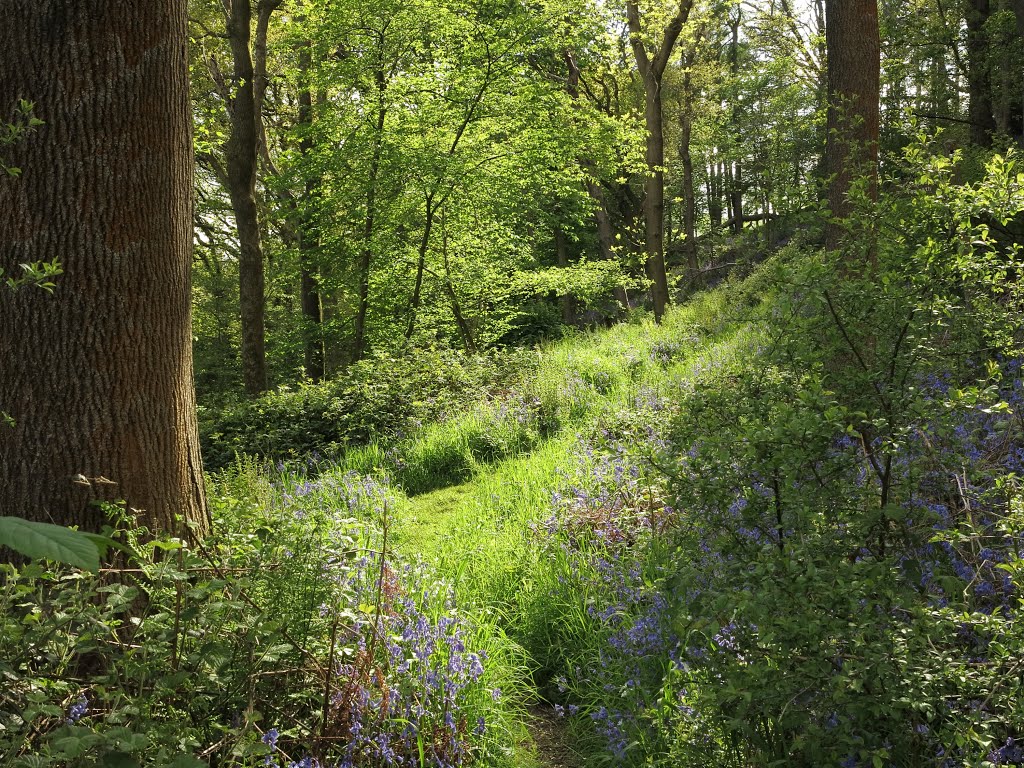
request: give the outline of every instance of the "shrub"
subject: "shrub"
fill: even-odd
[[[220,533],[193,548],[178,540],[155,540],[145,545],[135,529],[117,534],[130,554],[128,566],[96,577],[68,570],[5,566],[0,592],[0,702],[0,753],[22,766],[145,765],[191,768],[211,762],[240,766],[338,764],[347,766],[509,764],[521,735],[515,727],[520,699],[513,681],[522,676],[522,653],[484,619],[461,612],[452,602],[450,587],[425,570],[406,564],[389,550],[387,510],[394,501],[388,487],[357,474],[314,478],[303,474],[267,475],[250,461],[225,474],[212,497]]]
[[[227,467],[238,453],[275,460],[303,459],[314,452],[325,456],[350,445],[361,445],[374,441],[392,443],[416,429],[424,421],[446,421],[471,403],[505,391],[531,367],[535,357],[527,353],[506,352],[472,356],[448,350],[413,349],[397,357],[380,352],[352,366],[343,376],[317,384],[301,384],[294,389],[283,388],[250,402],[238,403],[219,410],[200,409],[200,429],[204,460],[208,469]]]

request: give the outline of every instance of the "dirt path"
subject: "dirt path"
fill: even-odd
[[[583,768],[583,762],[571,747],[571,737],[565,721],[557,716],[553,708],[547,704],[539,704],[530,708],[527,726],[536,746],[538,768]]]

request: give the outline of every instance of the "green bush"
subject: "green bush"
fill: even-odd
[[[128,554],[127,567],[96,575],[38,565],[0,568],[0,760],[14,766],[199,768],[209,764],[245,767],[319,764],[380,766],[388,755],[406,764],[515,766],[521,740],[523,654],[486,615],[469,614],[455,607],[450,585],[392,552],[388,534],[395,495],[387,486],[358,475],[267,474],[254,462],[244,460],[222,475],[210,494],[218,533],[193,546],[168,538],[143,543],[144,530],[117,532]]]
[[[448,350],[412,350],[402,355],[377,354],[352,366],[343,376],[318,384],[303,384],[294,389],[281,389],[249,402],[237,403],[218,410],[200,409],[201,445],[206,466],[213,470],[229,465],[237,453],[275,460],[304,459],[312,454],[327,455],[346,447],[374,442],[392,443],[413,431],[424,421],[444,421],[457,415],[461,409],[496,392],[503,392],[519,380],[536,358],[528,353],[494,353],[472,356]]]

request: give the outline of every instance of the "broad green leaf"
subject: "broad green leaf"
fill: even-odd
[[[88,570],[96,571],[99,567],[100,551],[96,542],[87,534],[64,527],[45,523],[30,521],[16,517],[0,516],[0,544],[31,558],[53,560]]]

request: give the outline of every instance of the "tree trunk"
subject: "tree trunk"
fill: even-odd
[[[8,115],[19,97],[32,101],[43,126],[4,152],[23,175],[0,180],[0,272],[17,275],[20,263],[59,260],[64,271],[52,296],[33,287],[0,296],[0,408],[14,416],[14,427],[0,423],[0,512],[97,531],[108,521],[94,501],[125,501],[139,523],[156,532],[200,536],[209,529],[197,435],[191,349],[190,276],[192,241],[192,148],[187,66],[186,0],[109,1],[13,0],[4,4],[8,22],[0,25],[0,115]]]
[[[664,218],[664,142],[662,120],[662,104],[660,82],[654,83],[645,78],[645,121],[647,129],[646,160],[648,172],[644,187],[645,251],[645,271],[652,284],[650,288],[655,318],[660,322],[665,313],[669,298],[666,267],[664,257]]]
[[[856,178],[867,178],[866,192],[869,200],[877,200],[877,176],[879,129],[880,49],[877,0],[827,0],[827,27],[829,102],[827,120],[827,165],[830,179],[828,197],[832,216],[826,230],[826,246],[831,250],[840,249],[846,228],[843,220],[849,218],[855,209],[849,195]],[[874,249],[869,245],[869,261],[874,259]]]
[[[730,195],[730,208],[732,217],[734,233],[741,234],[743,230],[744,214],[743,200],[744,196],[743,183],[743,170],[742,161],[738,160],[734,163],[732,172],[730,175],[731,184]]]
[[[731,218],[734,222],[734,234],[742,234],[744,221],[743,204],[744,191],[743,184],[743,169],[742,160],[738,155],[731,165],[729,176],[730,184],[728,192],[729,196]],[[737,5],[737,12],[735,17],[730,17],[729,24],[731,32],[730,53],[730,70],[733,77],[738,79],[739,73],[739,32],[742,19],[742,7]],[[733,106],[732,115],[733,127],[741,125],[739,106]],[[743,137],[737,134],[734,143],[735,148],[744,146]]]
[[[443,208],[440,213],[440,221],[442,233],[442,244],[441,249],[444,272],[443,285],[449,299],[456,325],[466,351],[476,354],[477,349],[471,328],[462,311],[461,306],[451,273],[448,246],[448,236],[445,211]]]
[[[568,245],[564,232],[560,227],[555,227],[554,236],[557,263],[559,267],[565,268],[569,266]],[[576,313],[575,300],[572,294],[567,293],[559,297],[559,304],[561,309],[562,321],[565,325],[574,325],[576,320]]]
[[[967,28],[969,115],[972,142],[986,148],[991,147],[996,129],[993,107],[990,69],[988,65],[989,43],[985,26],[991,14],[990,0],[965,0],[964,12]]]
[[[722,185],[721,180],[722,178],[721,167],[717,161],[713,161],[710,166],[707,183],[708,205],[708,209],[711,229],[714,231],[721,229],[723,217],[723,208],[721,190]]]
[[[410,302],[410,313],[405,335],[406,340],[410,340],[414,334],[417,317],[421,302],[423,278],[426,270],[426,257],[428,253],[434,218],[436,210],[433,204],[434,192],[432,191],[425,195],[425,222],[418,252],[416,275],[413,295]]]
[[[372,240],[375,229],[377,188],[387,110],[385,95],[387,87],[386,72],[379,66],[375,72],[375,82],[377,101],[377,110],[372,152],[366,196],[366,213],[364,223],[363,242],[358,265],[359,293],[357,315],[355,321],[355,360],[362,359],[366,351],[366,319],[369,303],[369,286],[373,252]]]
[[[318,185],[311,176],[305,183],[306,196],[305,209],[299,208],[302,212],[298,246],[300,266],[300,300],[303,325],[304,366],[306,375],[311,381],[321,381],[325,375],[325,348],[323,336],[323,316],[316,255],[317,245],[314,198]],[[298,121],[304,131],[299,144],[300,155],[308,161],[314,148],[311,132],[313,117],[313,98],[307,81],[311,64],[310,43],[305,43],[299,51],[299,68],[304,81],[298,96]]]
[[[683,93],[686,101],[681,112],[680,137],[680,153],[682,161],[683,223],[683,234],[684,238],[683,249],[691,288],[697,287],[699,279],[699,268],[696,243],[696,196],[694,184],[693,165],[691,146],[693,120],[691,98],[692,100],[690,67],[693,61],[684,61]]]
[[[638,4],[635,0],[627,0],[626,7],[630,42],[645,91],[645,124],[647,129],[646,160],[648,168],[643,207],[645,222],[645,268],[651,283],[651,297],[656,321],[661,322],[669,300],[667,276],[664,254],[664,146],[661,84],[663,75],[673,48],[689,16],[693,0],[683,0],[676,13],[665,28],[660,46],[650,56],[643,41]]]
[[[233,59],[233,97],[229,106],[230,134],[225,148],[229,195],[234,213],[239,241],[239,286],[241,329],[241,357],[244,385],[250,395],[259,394],[268,388],[265,354],[265,329],[264,325],[265,291],[264,263],[256,198],[256,187],[262,99],[256,96],[265,89],[266,72],[255,71],[250,45],[252,41],[252,0],[231,0],[227,28]],[[261,2],[258,7],[256,46],[265,50],[267,22],[276,4]]]

